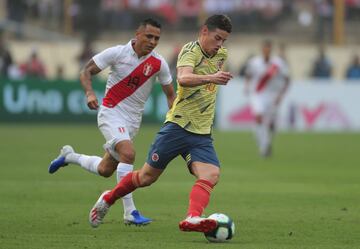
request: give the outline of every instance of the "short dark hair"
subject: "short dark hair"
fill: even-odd
[[[205,24],[210,31],[211,29],[211,31],[217,28],[225,31],[229,33],[231,33],[232,29],[232,26],[231,21],[229,17],[225,15],[211,15],[205,22]]]
[[[161,24],[156,20],[152,18],[146,18],[148,19],[144,19],[143,22],[142,20],[139,26],[141,26],[145,27],[146,25],[150,25],[158,28],[161,29]]]

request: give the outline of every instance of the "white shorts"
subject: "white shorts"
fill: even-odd
[[[275,99],[272,95],[268,95],[255,94],[251,96],[251,104],[252,112],[256,115],[260,115],[264,117],[266,119],[271,119],[276,116],[277,108],[275,105]]]
[[[99,110],[97,118],[98,122],[98,127],[105,138],[106,142],[102,147],[108,152],[118,161],[120,161],[119,155],[115,150],[116,144],[122,141],[127,140],[133,140],[139,129],[139,123],[133,124],[123,118],[120,111],[114,108],[109,108],[101,106]]]

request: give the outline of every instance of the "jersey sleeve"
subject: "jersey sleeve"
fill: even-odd
[[[178,59],[177,63],[177,67],[189,66],[194,68],[196,64],[197,56],[195,52],[192,50],[188,50],[185,46],[180,53]]]
[[[172,83],[172,78],[169,67],[166,61],[162,58],[161,59],[161,66],[160,71],[157,77],[159,82],[163,85],[167,85],[171,83]]]
[[[110,47],[112,48],[108,48],[97,54],[92,58],[97,66],[102,70],[114,64],[115,64],[116,54],[116,53],[118,49],[117,47]]]

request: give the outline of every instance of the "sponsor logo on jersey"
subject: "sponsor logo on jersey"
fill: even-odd
[[[118,129],[120,133],[125,133],[125,127],[119,127]]]
[[[153,153],[151,159],[152,157],[152,161],[157,162],[159,159],[159,155],[157,153]]]
[[[150,63],[146,63],[144,66],[143,70],[143,74],[146,76],[149,76],[151,73],[153,68],[151,64]]]

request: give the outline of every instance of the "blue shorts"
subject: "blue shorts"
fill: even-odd
[[[165,169],[169,162],[179,155],[181,155],[189,166],[195,161],[212,164],[216,166],[220,167],[220,164],[213,146],[212,139],[210,133],[206,135],[191,133],[175,123],[167,122],[160,130],[157,135],[153,144],[152,144],[148,154],[147,163],[153,167],[159,169]]]

